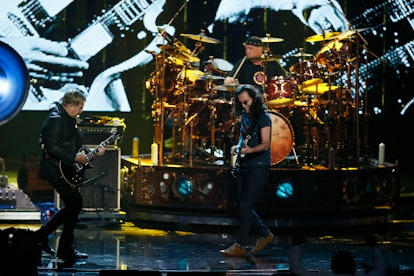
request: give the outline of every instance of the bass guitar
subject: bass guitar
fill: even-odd
[[[241,149],[242,148],[244,148],[247,144],[248,140],[252,139],[250,135],[247,135],[244,139],[242,143],[241,148],[240,149],[240,146],[237,150],[237,154],[236,158],[235,163],[231,171],[231,175],[236,178],[240,168],[240,159],[245,155],[241,154]]]
[[[65,181],[69,184],[75,187],[79,187],[83,182],[85,171],[94,167],[89,163],[98,155],[100,146],[106,147],[110,143],[117,139],[119,135],[118,131],[115,128],[115,132],[112,135],[102,142],[101,142],[99,146],[94,149],[90,151],[84,147],[80,148],[78,152],[85,152],[88,162],[84,164],[76,162],[71,165],[66,164],[60,160],[59,165],[60,172]]]

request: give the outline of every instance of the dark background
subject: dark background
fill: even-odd
[[[362,96],[367,105],[361,110],[360,136],[363,156],[376,158],[378,154],[378,144],[382,142],[386,145],[385,161],[393,163],[399,162],[402,174],[403,186],[412,186],[411,158],[413,151],[410,137],[414,107],[408,107],[405,113],[400,113],[413,97],[412,82],[413,70],[411,65],[414,60],[407,54],[408,48],[401,47],[413,41],[414,37],[413,29],[407,20],[411,14],[406,14],[407,18],[393,23],[389,13],[391,2],[372,0],[368,1],[339,1],[350,24],[357,28],[372,28],[362,34],[368,43],[367,48],[370,54],[366,56],[367,62],[379,61],[367,73],[368,88]],[[311,29],[305,26],[289,11],[274,11],[267,9],[252,9],[246,18],[238,23],[215,22],[215,27],[212,33],[206,32],[207,36],[220,40],[221,44],[204,44],[205,50],[199,55],[200,61],[206,61],[211,56],[224,59],[233,64],[244,54],[242,43],[248,35],[257,35],[263,37],[267,33],[285,40],[281,43],[271,43],[271,50],[274,54],[283,55],[282,63],[287,69],[299,60],[285,57],[290,53],[296,53],[300,47],[307,53],[316,54],[322,47],[317,43],[313,44],[305,42],[305,38],[315,34]],[[83,114],[124,118],[127,127],[122,138],[121,145],[123,155],[131,155],[132,137],[139,137],[139,154],[149,153],[154,134],[151,106],[155,98],[144,86],[155,66],[151,63],[141,67],[121,73],[132,111],[128,113],[114,112],[96,112]],[[15,117],[5,124],[0,126],[0,155],[6,160],[6,165],[18,163],[26,152],[38,152],[38,139],[40,126],[48,111],[21,111]],[[130,29],[115,37],[114,42],[89,60],[90,68],[85,75],[85,84],[104,69],[125,60],[144,48],[154,37],[149,33],[147,39],[141,40],[136,39],[137,31],[146,30],[139,19]],[[110,7],[119,1],[89,1],[74,1],[59,15],[54,26],[44,33],[44,37],[56,40],[67,40],[86,27],[100,13],[101,9]],[[220,1],[190,0],[171,24],[176,30],[175,37],[185,44],[190,50],[194,49],[196,41],[180,36],[180,34],[197,34],[214,22],[215,13]],[[167,1],[163,11],[156,20],[157,25],[167,24],[177,12],[183,1]],[[380,61],[381,57],[388,62]],[[382,111],[377,114],[377,108]],[[365,56],[360,63],[364,63]]]

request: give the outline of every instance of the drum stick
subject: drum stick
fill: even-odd
[[[245,61],[247,57],[245,55],[244,57],[240,63],[237,69],[233,75],[233,78],[235,78],[240,70]]]

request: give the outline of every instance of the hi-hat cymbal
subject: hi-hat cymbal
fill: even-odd
[[[301,52],[294,54],[288,56],[291,57],[308,57],[312,56],[312,54],[306,53],[299,53]]]
[[[264,43],[268,43],[283,42],[284,40],[283,38],[269,37],[264,37],[260,39],[262,40],[261,41]]]
[[[199,34],[180,34],[181,36],[189,38],[193,40],[194,40],[207,43],[218,44],[222,42],[218,40],[217,39],[205,36],[204,32]]]
[[[306,38],[305,41],[308,42],[318,42],[332,39],[339,35],[341,33],[339,32],[329,32],[331,33],[320,34],[314,35]]]
[[[200,75],[199,80],[224,80],[225,78],[226,77],[218,76],[209,74],[205,74],[201,76]]]
[[[237,90],[238,86],[240,86],[240,84],[225,84],[221,85],[218,85],[213,88],[215,90],[227,92],[233,92]]]
[[[256,61],[265,61],[263,62],[277,61],[283,58],[281,57],[283,56],[277,56],[273,55],[269,56],[262,55],[262,56],[254,58],[250,58],[247,60]]]

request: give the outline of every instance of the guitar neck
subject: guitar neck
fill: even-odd
[[[99,147],[105,147],[110,143],[115,140],[118,135],[116,134],[114,134],[108,138],[104,141],[98,146],[91,151],[86,154],[87,159],[90,161],[98,155],[99,151]]]
[[[85,61],[95,55],[113,41],[114,36],[110,30],[111,27],[114,26],[123,32],[129,26],[142,17],[150,7],[151,8],[161,0],[124,0],[119,2],[112,8],[94,22],[86,29],[70,41],[70,50],[78,58]]]
[[[40,30],[44,30],[52,23],[55,16],[72,2],[74,0],[61,0],[57,1],[53,0],[28,0],[23,2],[18,5],[22,13],[35,29]]]

